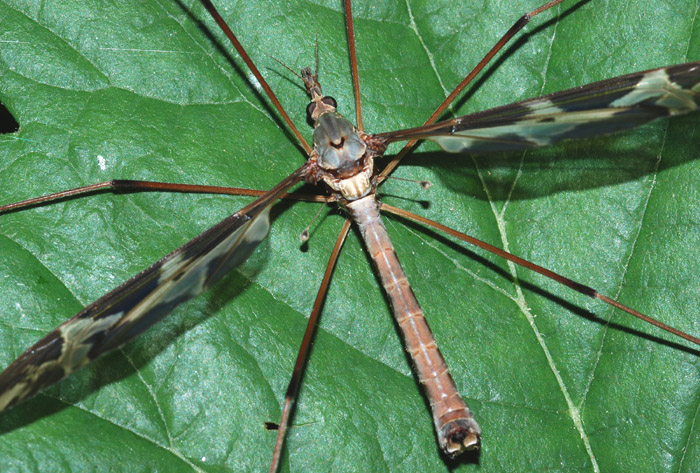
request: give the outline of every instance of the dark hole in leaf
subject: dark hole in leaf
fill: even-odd
[[[19,127],[18,123],[3,104],[0,103],[0,134],[11,133],[18,131]]]

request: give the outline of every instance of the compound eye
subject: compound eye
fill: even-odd
[[[329,96],[325,96],[321,101],[327,105],[334,107],[332,108],[337,108],[337,103],[335,99],[333,97]]]
[[[307,105],[306,112],[309,120],[310,119],[311,121],[314,111],[315,113],[316,108],[316,104],[315,102],[311,102]]]

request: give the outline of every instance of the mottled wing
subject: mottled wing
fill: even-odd
[[[0,412],[32,396],[94,360],[99,356],[131,340],[170,313],[177,305],[202,293],[235,266],[243,262],[266,236],[269,229],[269,209],[278,197],[301,179],[301,168],[271,190],[244,208],[193,239],[87,307],[46,336],[26,351],[0,375]]]
[[[388,142],[422,139],[434,141],[447,152],[475,152],[508,151],[548,145],[567,139],[577,139],[623,131],[659,118],[691,112],[697,109],[700,102],[700,61],[666,67],[622,76],[461,117],[427,126],[378,134],[373,137]]]

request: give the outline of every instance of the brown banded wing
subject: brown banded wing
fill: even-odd
[[[508,151],[550,145],[562,140],[582,138],[618,132],[639,126],[655,119],[696,111],[700,104],[700,62],[692,62],[622,76],[491,109],[426,126],[373,135],[373,137],[387,143],[417,139],[432,140],[448,152],[475,152]]]
[[[90,305],[47,335],[25,352],[0,374],[0,412],[32,396],[94,360],[101,355],[130,341],[170,313],[176,306],[202,293],[234,267],[243,262],[266,236],[269,229],[269,209],[281,194],[303,179],[302,167],[255,201],[188,242]]]

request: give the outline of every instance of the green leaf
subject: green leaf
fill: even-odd
[[[431,231],[389,217],[387,227],[458,386],[483,428],[483,448],[478,456],[452,463],[439,454],[427,405],[413,376],[385,299],[355,233],[349,236],[333,279],[284,454],[283,469],[291,471],[562,471],[679,472],[700,470],[698,352],[664,333],[488,255],[473,252]],[[196,1],[42,2],[0,1],[0,99],[22,126],[16,134],[0,136],[0,203],[6,203],[117,177],[269,189],[305,159],[265,98],[247,79],[250,74]],[[312,227],[311,240],[305,248],[297,240],[319,205],[284,202],[275,207],[272,234],[248,262],[206,294],[185,305],[142,337],[0,417],[0,463],[3,471],[261,471],[268,466],[275,435],[263,423],[279,421],[280,407],[305,325],[342,217],[330,209]],[[698,269],[700,265],[698,115],[653,124],[630,133],[519,154],[451,157],[424,143],[395,174],[400,177],[432,180],[429,192],[403,181],[389,181],[380,189],[384,200],[471,234],[577,280],[680,329],[700,335]],[[0,365],[6,366],[35,341],[102,294],[251,200],[247,198],[180,194],[94,194],[0,216]],[[463,114],[635,71],[698,59],[700,48],[695,1],[630,2],[613,1],[563,5],[536,18],[455,106],[452,113]],[[362,2],[354,5],[365,129],[378,132],[419,125],[520,15],[537,7],[537,0]],[[318,36],[321,83],[347,117],[355,116],[340,1],[215,2],[304,134],[306,98],[298,80],[269,56],[297,69],[314,64],[314,38]]]

